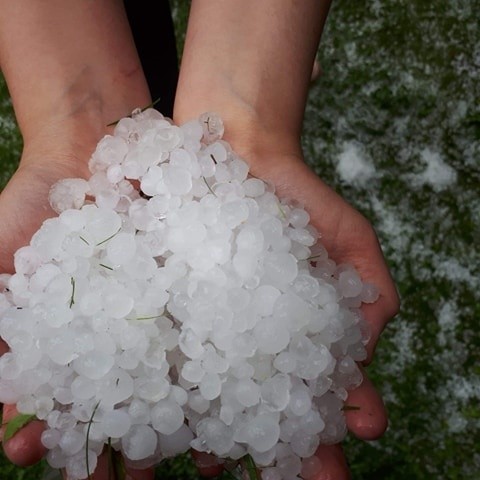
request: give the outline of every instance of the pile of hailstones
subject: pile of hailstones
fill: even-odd
[[[27,246],[16,251],[15,275],[0,275],[0,335],[12,350],[0,358],[0,402],[15,403],[20,412],[34,414],[48,425],[42,436],[50,466],[66,469],[69,479],[82,479],[95,469],[97,457],[107,443],[121,451],[129,464],[143,468],[192,448],[234,460],[250,454],[268,480],[308,478],[320,468],[314,453],[320,443],[335,443],[345,436],[344,404],[348,390],[360,384],[362,377],[355,362],[365,359],[368,330],[359,309],[362,302],[374,302],[378,295],[374,286],[363,283],[352,266],[334,264],[321,244],[305,210],[280,201],[265,182],[249,174],[249,168],[222,139],[224,125],[216,114],[206,114],[179,127],[150,108],[123,119],[98,145],[90,161],[91,179],[64,179],[51,188],[50,203],[59,216],[45,221]]]

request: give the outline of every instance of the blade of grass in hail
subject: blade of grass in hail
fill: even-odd
[[[89,465],[88,446],[89,448],[89,437],[91,426],[92,425],[95,414],[100,404],[100,400],[95,406],[92,413],[91,417],[89,420],[87,428],[85,449],[86,463],[87,476],[89,480],[91,480],[91,475]]]

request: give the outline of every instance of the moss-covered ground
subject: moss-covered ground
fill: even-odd
[[[387,328],[379,344],[374,363],[369,369],[386,400],[391,424],[384,438],[367,444],[349,437],[345,448],[355,480],[476,480],[480,479],[480,75],[480,33],[478,27],[479,0],[426,1],[422,0],[335,0],[319,54],[324,73],[311,90],[307,109],[303,142],[307,159],[318,173],[370,219],[375,226],[403,300],[401,313]],[[15,168],[22,147],[5,85],[0,81],[0,185],[5,185]],[[195,479],[191,465],[183,458],[158,469],[158,478]],[[15,468],[0,461],[1,480],[39,479],[43,466],[28,470]],[[189,2],[180,0],[173,3],[176,21],[183,29]]]

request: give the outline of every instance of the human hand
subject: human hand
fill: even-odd
[[[299,202],[309,212],[312,223],[320,233],[322,242],[331,257],[337,264],[344,263],[352,264],[358,271],[363,281],[374,284],[379,288],[380,296],[374,304],[362,304],[361,309],[371,329],[371,338],[367,346],[368,357],[364,364],[371,362],[378,339],[385,325],[398,311],[399,301],[397,292],[387,267],[374,230],[366,219],[322,181],[304,162],[298,148],[289,149],[287,154],[277,150],[275,146],[281,144],[277,141],[270,145],[252,148],[260,142],[251,139],[248,145],[241,143],[236,145],[233,137],[233,147],[242,153],[250,165],[252,174],[268,182],[274,186],[279,197]],[[358,406],[359,410],[350,410],[345,412],[348,429],[360,439],[371,440],[381,437],[387,426],[387,415],[381,398],[363,370],[364,380],[358,388],[349,392],[347,404]],[[340,479],[349,478],[348,468],[340,446],[320,446],[317,452],[323,466],[315,480],[331,478]]]
[[[32,235],[46,218],[55,215],[48,202],[48,193],[51,186],[60,178],[88,177],[88,160],[103,130],[106,134],[105,124],[101,126],[96,127],[86,124],[76,130],[74,137],[64,124],[62,129],[46,128],[37,136],[26,143],[19,168],[1,194],[0,201],[0,273],[13,273],[13,255],[16,250],[29,242]],[[44,421],[31,421],[3,445],[6,456],[13,463],[20,466],[28,466],[38,462],[48,451],[41,443],[41,434],[45,428]],[[92,480],[108,480],[108,458],[104,453],[99,459],[97,468],[92,476]],[[131,478],[142,480],[150,480],[154,478],[153,469],[141,470],[131,469],[127,465],[126,469]],[[2,436],[7,423],[18,414],[14,405],[5,405],[3,411],[3,425],[1,431]],[[0,355],[8,351],[7,345],[0,339]]]
[[[250,163],[252,174],[274,185],[277,196],[300,203],[309,212],[313,226],[319,231],[322,243],[331,257],[337,264],[344,263],[352,264],[358,271],[363,281],[374,284],[379,288],[380,296],[374,304],[362,304],[363,312],[372,330],[372,337],[367,346],[368,357],[365,363],[370,363],[379,337],[387,321],[398,312],[398,296],[392,279],[385,261],[375,232],[368,220],[328,186],[308,167],[299,153],[250,153],[246,151],[245,158]]]
[[[331,257],[337,264],[348,263],[356,268],[364,282],[372,283],[378,287],[380,294],[379,298],[375,303],[362,305],[363,314],[371,329],[371,338],[367,346],[367,359],[363,362],[366,366],[372,359],[377,341],[387,321],[396,314],[399,306],[398,296],[373,228],[365,218],[322,181],[304,162],[298,142],[283,138],[276,138],[257,125],[253,128],[245,128],[245,122],[240,129],[233,121],[226,125],[225,138],[232,146],[249,164],[252,175],[262,179],[274,186],[278,196],[301,204],[310,214],[311,222],[320,233],[322,242]],[[354,435],[365,440],[373,440],[382,435],[387,427],[387,415],[381,398],[363,370],[364,382],[357,388],[349,393],[347,404],[360,407],[345,412],[347,426]],[[349,478],[348,467],[340,445],[320,446],[317,452],[323,467],[315,479],[333,478],[340,479]]]

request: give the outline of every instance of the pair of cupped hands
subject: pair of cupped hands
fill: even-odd
[[[376,303],[361,306],[372,331],[366,364],[371,361],[378,338],[387,321],[395,315],[399,306],[397,293],[384,259],[375,232],[368,221],[321,180],[304,162],[298,135],[270,132],[252,116],[242,116],[240,111],[230,111],[220,101],[218,111],[225,121],[225,138],[249,164],[253,175],[273,184],[279,197],[296,201],[303,205],[310,214],[312,223],[321,234],[323,243],[336,263],[349,263],[355,266],[363,280],[374,284],[379,288],[380,296]],[[13,273],[13,254],[20,247],[27,244],[44,219],[55,215],[48,205],[48,193],[51,185],[61,178],[89,177],[87,164],[97,142],[112,129],[106,126],[117,118],[122,109],[118,105],[113,109],[89,100],[67,113],[59,112],[37,124],[35,128],[23,133],[24,148],[18,169],[0,195],[0,272]],[[349,394],[347,403],[360,408],[345,412],[349,430],[356,436],[365,440],[375,439],[383,434],[387,426],[387,416],[381,397],[364,373],[364,382]],[[6,456],[16,465],[25,466],[38,462],[46,452],[39,439],[46,425],[40,421],[33,421],[24,427],[3,445]],[[316,479],[349,479],[348,467],[340,445],[320,446],[316,454],[323,465]],[[212,476],[220,473],[221,467],[210,464],[201,455],[198,464],[201,475]],[[127,477],[139,480],[154,479],[153,469],[135,470],[127,467]],[[199,116],[201,111],[175,110],[174,121],[180,123]],[[92,478],[96,480],[107,480],[107,460],[103,455]],[[17,414],[14,405],[3,405],[3,426]],[[134,107],[142,106],[124,102],[123,115],[128,115]],[[7,351],[5,343],[1,342],[0,353]],[[149,104],[149,98],[144,98],[144,105]]]

